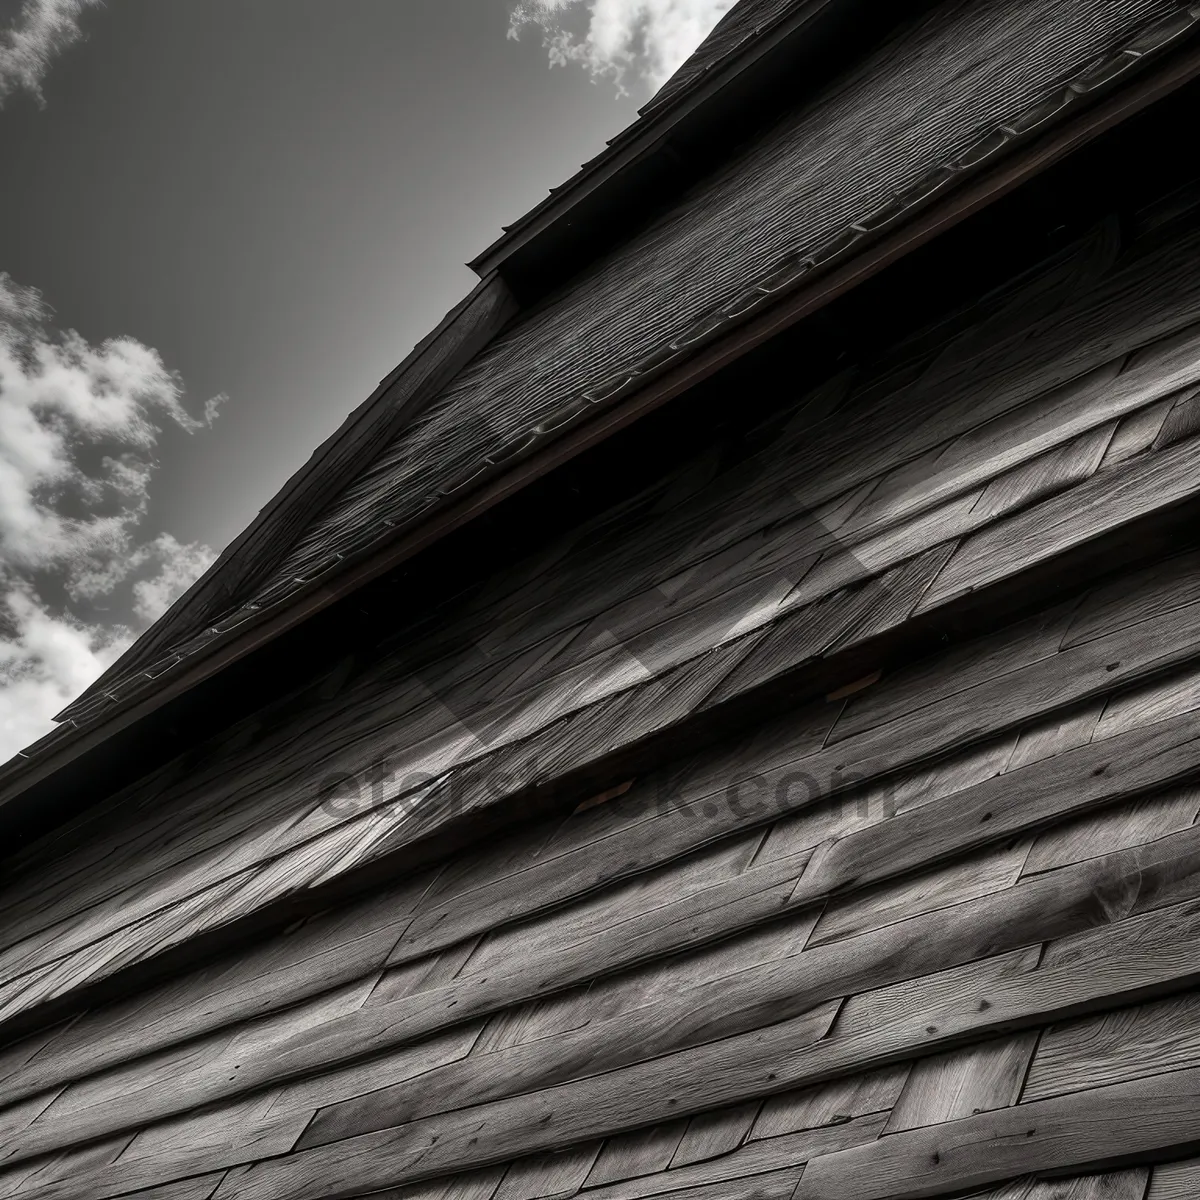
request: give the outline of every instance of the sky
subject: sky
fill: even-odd
[[[615,135],[732,4],[727,0],[0,0],[0,495],[0,762],[50,729],[52,715],[73,698],[186,588],[288,478],[475,281],[463,264]]]

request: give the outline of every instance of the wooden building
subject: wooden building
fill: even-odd
[[[1200,5],[1167,0],[741,0],[629,129],[476,260],[481,283],[314,455],[200,582],[0,778],[0,1200],[313,1200],[373,1196],[397,1200],[876,1200],[969,1195],[999,1200],[1184,1200],[1200,1196],[1200,167]]]

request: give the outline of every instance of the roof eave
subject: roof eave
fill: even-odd
[[[501,503],[504,499],[602,441],[864,281],[1188,81],[1200,75],[1200,47],[1191,45],[1093,106],[1084,109],[996,164],[913,214],[909,220],[863,246],[859,252],[696,351],[592,419],[484,481],[470,493],[446,503],[383,546],[339,565],[338,573],[291,594],[286,604],[260,611],[212,641],[206,649],[150,687],[113,704],[87,727],[60,729],[0,769],[0,813],[34,810],[39,787],[73,764],[80,768],[98,747],[335,603]]]
[[[608,148],[583,166],[579,172],[515,222],[467,266],[482,276],[498,271],[524,301],[536,299],[569,276],[645,217],[657,194],[676,194],[746,133],[747,127],[769,116],[775,107],[797,101],[797,77],[810,84],[815,73],[825,73],[863,42],[864,24],[876,32],[899,21],[909,11],[921,5],[919,0],[888,6],[885,17],[871,0],[806,0],[746,41],[665,103],[646,105],[642,116],[609,143]]]

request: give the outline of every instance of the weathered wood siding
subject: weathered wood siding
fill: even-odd
[[[791,714],[747,745],[711,752],[611,799],[449,863],[434,877],[316,920],[252,951],[10,1047],[1,1060],[6,1195],[112,1197],[171,1182],[170,1196],[340,1197],[453,1174],[421,1195],[636,1197],[694,1189],[701,1195],[833,1197],[914,1197],[1187,1145],[1196,1140],[1200,1057],[1200,861],[1198,761],[1200,558],[1187,555],[836,701]],[[839,796],[813,800],[810,784],[888,744],[900,769]],[[1070,668],[1082,653],[1098,670],[1129,663],[1141,680],[1109,688]]]
[[[1200,550],[1149,542],[1142,567],[1104,579],[1103,553],[1123,531],[1149,536],[1200,494],[1200,189],[1110,218],[1018,279],[805,394],[739,445],[721,443],[628,502],[168,766],[7,862],[0,914],[0,1199],[319,1200],[365,1196],[514,1200],[571,1196],[879,1200],[971,1193],[1003,1200],[1156,1200],[1193,1194],[1200,1132]],[[715,724],[685,752],[480,844],[100,1005],[87,999],[99,979],[116,991],[164,954],[356,877],[438,829],[669,728],[677,730],[815,666],[838,685],[725,738]],[[935,650],[893,669],[861,670],[882,636],[1002,595],[1035,567],[1036,610]]]

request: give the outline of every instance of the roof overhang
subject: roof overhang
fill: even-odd
[[[482,277],[497,271],[521,301],[529,303],[550,291],[645,221],[648,213],[665,204],[729,155],[733,148],[835,73],[867,40],[874,41],[922,3],[913,0],[882,6],[867,0],[809,0],[792,6],[666,102],[647,104],[640,118],[610,142],[606,150],[512,225],[468,265]]]
[[[872,240],[864,240],[854,254],[736,326],[613,405],[444,506],[382,547],[342,564],[336,576],[297,591],[285,606],[266,609],[221,635],[160,686],[106,707],[102,717],[82,729],[65,729],[36,755],[14,759],[0,773],[0,830],[28,837],[63,820],[80,802],[81,792],[95,792],[98,768],[124,762],[158,730],[168,727],[184,698],[206,693],[217,676],[244,672],[285,635],[483,515],[529,486],[844,294],[1200,74],[1200,49],[1189,43],[1135,74],[1093,105],[1076,107],[1061,123],[1026,141],[985,172],[971,176]]]

